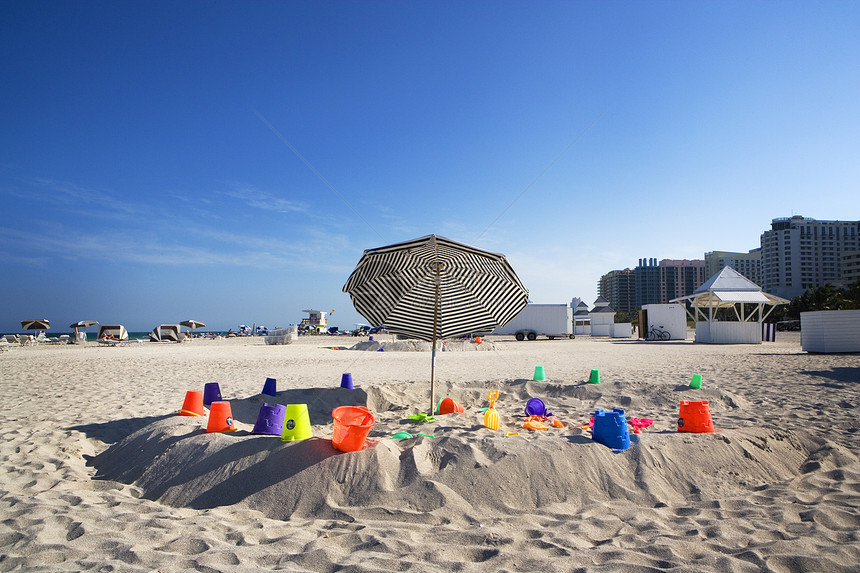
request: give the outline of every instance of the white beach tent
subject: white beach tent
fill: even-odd
[[[669,302],[688,303],[687,313],[696,323],[696,342],[718,344],[760,344],[762,340],[762,323],[776,305],[789,303],[788,300],[763,292],[760,287],[730,267],[724,267],[696,290],[693,294],[675,299]]]
[[[151,342],[177,342],[181,341],[180,328],[179,324],[163,324],[154,328],[152,332],[150,333],[149,338]]]
[[[111,335],[117,340],[128,340],[128,333],[123,325],[100,325],[97,339],[104,339],[107,334]]]

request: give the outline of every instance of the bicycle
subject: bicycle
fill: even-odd
[[[652,341],[660,340],[661,341],[668,341],[670,338],[670,332],[662,330],[656,327],[652,327],[647,336],[647,340]]]

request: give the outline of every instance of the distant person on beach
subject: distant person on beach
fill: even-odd
[[[108,340],[113,340],[114,338],[114,337],[111,333],[107,332],[103,335],[103,339]]]

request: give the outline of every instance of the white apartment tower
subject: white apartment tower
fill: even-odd
[[[714,251],[705,253],[704,257],[706,269],[705,273],[706,277],[712,277],[725,267],[731,267],[745,277],[760,287],[762,283],[761,274],[761,248],[756,248],[747,253],[739,252]]]
[[[810,287],[828,284],[839,285],[843,283],[842,274],[843,254],[860,249],[860,221],[821,221],[800,216],[795,217],[772,219],[772,229],[761,234],[761,270],[763,290],[785,298],[791,298],[801,295]]]

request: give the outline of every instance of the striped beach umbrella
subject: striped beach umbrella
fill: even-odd
[[[418,239],[365,251],[358,264],[343,288],[350,296],[357,311],[376,327],[384,327],[391,332],[402,334],[432,342],[431,375],[431,414],[433,410],[436,343],[438,339],[492,330],[507,323],[525,307],[528,301],[528,292],[504,256],[483,250],[435,235],[430,235]]]
[[[45,330],[50,329],[50,323],[48,319],[30,319],[21,321],[22,329],[27,330]]]

